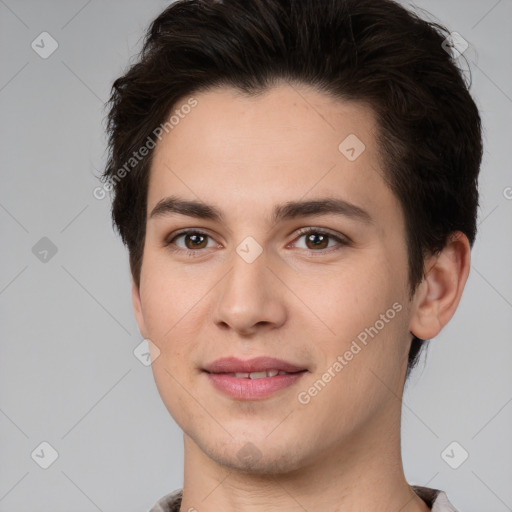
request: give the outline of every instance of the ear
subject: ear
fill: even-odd
[[[139,288],[135,282],[132,275],[132,302],[136,319],[140,333],[146,340],[147,335],[145,323],[143,314],[142,305]]]
[[[411,333],[421,339],[430,339],[436,336],[454,315],[460,301],[470,271],[470,246],[467,236],[461,232],[457,231],[452,233],[446,245],[440,253],[429,257],[425,263],[426,273],[416,292],[409,329]]]

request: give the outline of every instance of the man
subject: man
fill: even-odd
[[[418,18],[389,0],[192,0],[173,3],[152,23],[139,61],[114,83],[109,112],[110,157],[104,174],[105,186],[114,190],[113,220],[129,250],[134,309],[141,334],[148,340],[156,384],[167,409],[185,433],[184,487],[162,498],[151,511],[362,511],[441,512],[455,510],[442,490],[408,485],[404,475],[400,450],[401,395],[424,341],[435,337],[454,315],[470,271],[470,251],[476,235],[477,181],[482,154],[480,116],[448,47],[447,30]]]

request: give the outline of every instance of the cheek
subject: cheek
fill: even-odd
[[[390,260],[376,253],[374,257],[362,258],[345,272],[340,272],[338,276],[333,275],[323,293],[316,296],[322,317],[331,330],[331,334],[320,349],[325,368],[331,367],[340,355],[347,361],[339,375],[343,374],[350,386],[355,385],[351,391],[356,393],[362,388],[369,390],[376,377],[370,373],[370,368],[385,380],[392,377],[400,368],[402,357],[406,351],[406,334],[407,317],[405,297],[406,292],[399,269],[385,262]]]
[[[342,268],[332,272],[325,281],[326,285],[322,289],[314,291],[314,301],[321,306],[320,310],[331,319],[333,327],[338,325],[338,329],[333,329],[339,334],[345,333],[354,335],[354,329],[367,327],[369,323],[373,324],[380,314],[385,312],[401,295],[401,290],[398,279],[394,279],[391,269],[382,266],[383,259],[378,254],[374,256],[362,257],[356,256]]]
[[[160,358],[153,362],[152,367],[153,375],[156,386],[163,403],[173,418],[182,429],[187,430],[187,424],[194,423],[200,424],[204,423],[204,418],[201,418],[201,411],[199,406],[196,407],[197,402],[191,399],[191,394],[186,391],[192,389],[191,385],[186,379],[188,375],[184,372],[179,373],[180,365],[176,363],[175,358],[169,358],[167,353],[162,353]]]
[[[142,275],[140,289],[142,308],[147,330],[158,340],[164,341],[175,329],[181,318],[185,318],[186,313],[193,309],[194,305],[204,293],[201,289],[201,284],[187,281],[180,270],[171,268],[163,258],[149,255],[144,262],[144,271]]]
[[[207,307],[207,294],[213,285],[204,279],[196,279],[188,276],[182,270],[171,267],[168,262],[156,257],[146,259],[147,270],[141,283],[141,298],[143,315],[148,336],[160,350],[159,362],[162,367],[158,369],[158,379],[168,381],[167,385],[174,389],[176,384],[165,370],[178,378],[180,382],[191,377],[190,371],[195,361],[190,360],[192,354],[196,353],[198,346],[205,337],[200,335],[200,330],[206,321]]]
[[[406,347],[402,340],[404,326],[405,308],[395,303],[385,305],[381,308],[364,305],[359,311],[340,311],[335,329],[337,336],[331,337],[329,342],[321,347],[321,363],[301,388],[303,399],[311,402],[303,408],[322,425],[331,425],[330,432],[335,437],[342,428],[347,432],[356,430],[373,416],[386,409],[386,404],[396,401],[396,396],[400,396],[400,391]],[[380,319],[380,314],[384,315],[385,320]]]

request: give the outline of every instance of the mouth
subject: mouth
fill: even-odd
[[[221,374],[226,376],[238,378],[253,379],[260,379],[265,378],[274,377],[278,375],[289,375],[295,373],[300,373],[302,371],[295,372],[286,372],[281,370],[274,369],[270,370],[250,372],[245,372],[223,373],[225,372],[215,374]],[[308,370],[301,370],[306,371]]]
[[[260,378],[277,375],[281,372],[288,373],[294,373],[307,370],[307,368],[299,366],[283,360],[265,356],[261,356],[247,360],[243,360],[236,357],[227,357],[218,359],[207,365],[203,369],[209,373],[240,374],[241,378],[243,373],[245,378]],[[271,372],[271,376],[266,374]]]
[[[300,379],[307,369],[282,360],[268,357],[260,357],[244,361],[233,357],[217,359],[203,369],[214,388],[233,399],[240,400],[260,400],[268,397],[292,385]]]

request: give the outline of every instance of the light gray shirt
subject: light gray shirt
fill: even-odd
[[[449,501],[445,493],[441,490],[417,486],[411,486],[414,492],[422,499],[423,499],[432,512],[458,512]],[[166,495],[159,500],[148,512],[179,512],[182,496],[182,489],[178,489],[173,492]]]

